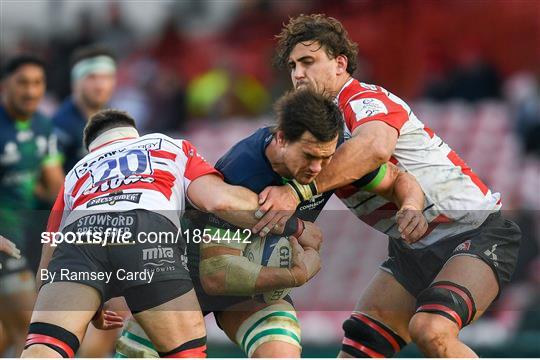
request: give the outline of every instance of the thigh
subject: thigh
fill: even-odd
[[[491,267],[483,260],[474,256],[462,254],[464,255],[457,255],[449,259],[442,269],[436,277],[434,282],[441,281],[449,281],[462,286],[469,290],[475,303],[476,309],[476,315],[473,321],[482,315],[496,297],[499,291],[499,287],[497,279]]]
[[[299,357],[301,353],[301,333],[295,309],[289,302],[282,300],[272,304],[268,304],[252,300],[248,300],[232,306],[227,309],[216,314],[216,319],[221,327],[230,339],[234,342],[250,357]]]
[[[61,327],[76,335],[80,342],[83,338],[87,327],[101,303],[101,297],[98,291],[94,288],[83,284],[67,282],[59,282],[44,285],[39,292],[31,319],[32,323],[37,322],[50,323]]]
[[[181,296],[153,308],[134,314],[134,317],[144,330],[158,351],[163,352],[169,351],[190,340],[204,337],[206,333],[203,316],[198,303],[194,289]]]
[[[415,312],[416,299],[395,279],[393,275],[383,270],[379,269],[362,295],[354,311],[363,313],[385,324],[405,340],[410,343],[410,337],[408,331],[408,324]]]

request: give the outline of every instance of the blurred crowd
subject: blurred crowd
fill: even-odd
[[[363,81],[382,85],[408,100],[427,101],[435,103],[462,102],[473,104],[488,101],[502,102],[510,109],[511,127],[519,141],[522,157],[540,158],[540,27],[537,20],[540,8],[536,1],[522,1],[518,7],[504,1],[484,2],[364,1],[231,1],[230,8],[221,16],[210,10],[214,3],[193,0],[167,3],[167,15],[158,33],[148,37],[137,36],[136,25],[125,14],[125,7],[137,5],[129,2],[103,2],[108,17],[97,22],[90,11],[82,8],[75,26],[68,32],[51,32],[45,40],[25,32],[11,47],[0,47],[1,62],[16,54],[31,52],[44,58],[47,70],[47,92],[41,108],[49,117],[58,116],[62,104],[76,96],[73,55],[82,48],[98,44],[111,52],[116,64],[115,80],[102,105],[126,110],[134,116],[143,132],[188,133],[205,124],[237,119],[258,119],[271,116],[273,100],[290,88],[287,72],[272,67],[274,37],[288,17],[301,13],[322,12],[340,19],[360,48],[360,66],[356,76]],[[490,320],[517,334],[540,334],[540,267],[538,226],[539,210],[516,213],[524,234],[522,254],[515,284],[497,304],[499,310],[515,309],[516,311],[495,311]]]

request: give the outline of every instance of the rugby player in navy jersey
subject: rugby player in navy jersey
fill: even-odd
[[[2,72],[2,92],[0,106],[0,227],[2,234],[12,241],[25,253],[27,232],[32,224],[27,220],[32,218],[32,212],[38,209],[37,199],[52,201],[60,188],[63,180],[63,175],[56,147],[56,140],[52,132],[52,125],[46,117],[37,111],[39,105],[45,93],[46,81],[44,63],[37,57],[25,55],[20,55],[7,61]],[[4,264],[0,272],[0,300],[12,305],[1,307],[0,320],[4,326],[11,344],[15,345],[18,353],[22,350],[26,329],[29,323],[31,310],[35,297],[34,278],[26,258],[12,259],[0,253],[0,262]]]
[[[78,49],[74,52],[71,62],[71,74],[72,94],[61,105],[52,119],[55,132],[58,138],[59,149],[65,159],[63,165],[65,173],[69,172],[72,168],[87,152],[83,145],[83,130],[89,117],[105,107],[111,99],[116,83],[116,60],[112,53],[106,48],[94,45]]]
[[[291,298],[287,297],[271,304],[264,303],[253,295],[276,289],[297,287],[303,284],[319,270],[319,251],[322,239],[321,231],[313,223],[332,194],[328,192],[300,204],[297,212],[287,224],[284,235],[294,235],[293,248],[294,256],[312,257],[314,261],[307,261],[313,268],[300,271],[294,266],[290,269],[267,267],[251,262],[241,254],[247,244],[215,242],[200,245],[188,242],[189,269],[203,312],[213,312],[220,327],[249,357],[301,357],[301,338],[300,329]],[[222,173],[226,182],[246,187],[255,192],[259,192],[267,186],[294,182],[309,183],[331,160],[343,128],[343,120],[339,110],[332,100],[307,89],[284,95],[276,104],[277,126],[262,128],[233,146],[216,164],[216,168]],[[415,180],[407,174],[399,171],[391,164],[385,164],[357,181],[355,185],[393,200],[401,210],[400,223],[403,229],[416,229],[411,232],[403,232],[404,237],[418,239],[428,227],[422,217],[414,217],[405,209],[423,207],[424,197]],[[147,337],[134,322],[130,322],[117,345],[117,356],[156,356]],[[212,218],[209,226],[211,230],[218,232],[232,227],[218,219]]]

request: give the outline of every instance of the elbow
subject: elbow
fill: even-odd
[[[230,201],[223,196],[219,195],[214,197],[204,205],[204,211],[209,212],[215,214],[221,212],[229,211],[232,210],[230,205]]]
[[[377,143],[376,141],[372,143],[372,147],[373,159],[380,165],[385,163],[389,160],[392,155],[395,149],[385,144]]]

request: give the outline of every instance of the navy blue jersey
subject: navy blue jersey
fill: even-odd
[[[265,154],[265,150],[272,140],[273,136],[270,126],[258,130],[250,136],[242,140],[231,148],[225,155],[220,158],[216,164],[215,168],[223,174],[226,182],[233,185],[239,185],[248,188],[254,192],[259,193],[267,187],[277,185],[282,185],[287,181],[272,169],[272,167]],[[317,217],[333,193],[333,191],[329,191],[322,194],[317,195],[311,199],[303,202],[298,205],[296,215],[300,218],[307,221],[314,222]],[[367,185],[375,178],[380,169],[377,169],[354,183],[355,186],[360,187]],[[341,138],[338,147],[342,143]]]
[[[56,138],[52,133],[52,125],[49,119],[37,112],[29,119],[22,120],[14,119],[9,115],[4,107],[0,104],[0,226],[4,235],[19,243],[21,239],[21,232],[23,228],[21,216],[21,211],[35,209],[37,205],[36,198],[34,194],[36,184],[41,173],[41,167],[47,164],[60,161],[57,150]]]
[[[230,184],[246,187],[256,193],[260,193],[266,186],[282,185],[287,181],[274,171],[265,153],[267,147],[273,139],[273,135],[270,126],[258,130],[232,147],[228,152],[219,159],[215,166],[223,175],[226,182]],[[223,310],[234,304],[250,298],[251,297],[225,296],[210,296],[205,293],[199,279],[199,244],[188,240],[187,247],[190,274],[201,306],[205,314],[210,311]],[[334,191],[329,191],[299,204],[295,215],[303,220],[314,222]],[[236,229],[232,225],[213,216],[205,214],[201,217],[199,211],[187,213],[184,219],[184,226],[199,229],[209,224],[213,227]],[[356,182],[355,186],[361,187],[370,183],[380,171],[377,169]]]
[[[75,104],[73,98],[69,97],[63,103],[52,118],[54,126],[54,130],[57,136],[59,148],[64,157],[63,167],[66,174],[73,168],[75,164],[87,154],[87,152],[83,145],[83,131],[87,121],[85,117]]]

